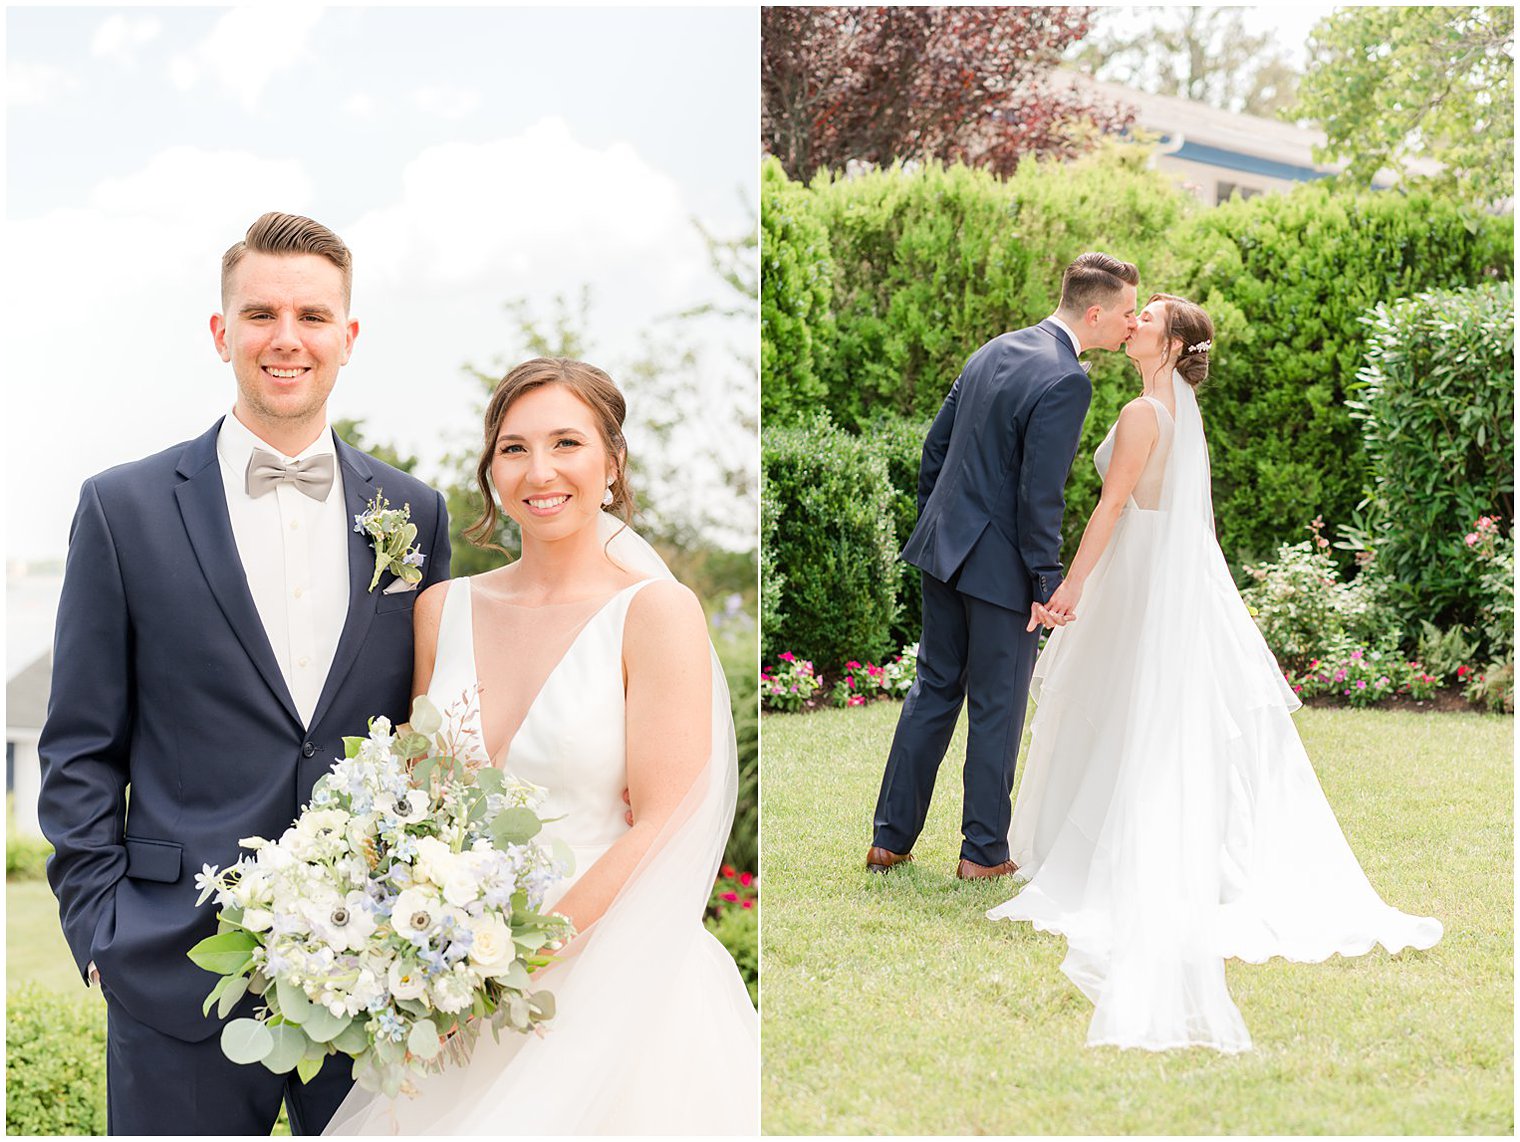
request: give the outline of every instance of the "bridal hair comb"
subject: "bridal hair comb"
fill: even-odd
[[[1189,353],[1196,353],[1206,351],[1211,347],[1212,341],[1207,339],[1187,347],[1186,351]]]

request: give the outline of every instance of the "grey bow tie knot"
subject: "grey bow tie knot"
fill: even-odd
[[[1087,361],[1079,361],[1079,365],[1085,373],[1090,373],[1093,366],[1093,362]]]
[[[250,497],[258,497],[273,489],[281,482],[288,482],[308,497],[318,501],[325,500],[334,481],[335,459],[332,454],[321,454],[286,464],[276,455],[255,447],[251,455],[246,474],[246,490]]]

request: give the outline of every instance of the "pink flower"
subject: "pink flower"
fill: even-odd
[[[746,899],[740,902],[742,909],[753,909],[754,905],[754,901],[750,899]]]
[[[1333,680],[1337,682],[1343,681],[1346,679],[1347,673],[1345,669],[1338,669],[1333,676]]]
[[[794,662],[796,661],[794,653],[788,652],[783,652],[779,657],[783,661],[790,662]]]
[[[721,866],[720,871],[721,876],[725,878],[732,878],[735,874],[735,867],[727,864]]]
[[[1385,686],[1389,684],[1390,680],[1387,676],[1381,676],[1378,680],[1378,685]]]
[[[1465,537],[1465,544],[1470,547],[1476,545],[1479,540],[1479,536],[1475,533],[1468,533]]]
[[[865,702],[864,696],[856,694],[851,696],[847,700],[847,706],[854,706],[863,705]]]
[[[1360,648],[1351,652],[1350,658],[1355,661],[1359,661],[1363,659],[1363,652]]]
[[[746,871],[739,874],[739,881],[742,886],[748,887],[753,883],[754,879],[753,873]]]
[[[1457,677],[1460,679],[1465,678],[1468,673],[1470,673],[1470,667],[1464,665],[1457,668]]]
[[[739,900],[738,894],[734,892],[726,892],[721,894],[720,898],[725,902],[734,903],[738,902]]]
[[[1356,687],[1358,690],[1362,690],[1366,688],[1367,684],[1365,680],[1358,680],[1356,683]]]
[[[1292,688],[1295,693],[1300,693],[1303,689],[1302,685],[1295,684]]]

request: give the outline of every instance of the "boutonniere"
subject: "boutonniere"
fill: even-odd
[[[409,503],[398,510],[390,508],[387,500],[378,491],[364,512],[355,516],[355,531],[368,534],[376,554],[375,570],[368,590],[372,592],[378,584],[382,574],[388,570],[408,584],[415,584],[421,581],[423,574],[421,567],[426,557],[415,543],[418,528],[410,520]]]

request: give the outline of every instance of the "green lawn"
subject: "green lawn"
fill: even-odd
[[[1252,1053],[1228,1057],[1203,1049],[1159,1054],[1084,1046],[1091,1006],[1059,970],[1066,942],[1021,924],[988,922],[982,912],[1008,895],[1008,883],[957,883],[964,720],[947,756],[914,864],[882,878],[863,869],[875,798],[898,704],[763,719],[763,865],[767,897],[762,959],[764,1125],[767,1133],[872,1134],[1513,1133],[1512,719],[1477,715],[1307,709],[1295,717],[1331,804],[1371,880],[1389,903],[1441,918],[1446,936],[1430,951],[1306,964],[1228,964],[1229,986],[1256,1044]]]

